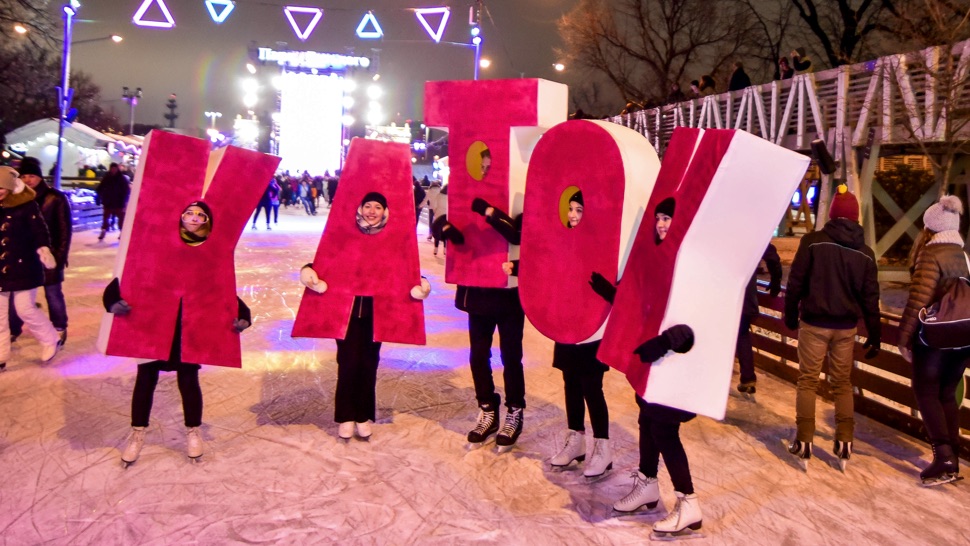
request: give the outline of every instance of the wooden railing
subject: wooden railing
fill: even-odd
[[[882,339],[883,349],[873,360],[865,359],[862,344],[857,340],[854,351],[855,362],[851,377],[854,392],[855,412],[866,416],[922,440],[926,439],[921,420],[918,415],[916,400],[911,387],[912,365],[893,349],[898,345],[900,315],[882,313]],[[759,294],[760,314],[753,322],[752,336],[755,365],[762,370],[795,385],[799,374],[797,348],[797,332],[788,329],[783,323],[784,293],[777,297],[771,297],[767,292],[767,283],[759,280]],[[960,435],[960,452],[962,457],[970,459],[970,438]],[[821,381],[819,394],[827,399],[833,398],[827,381]],[[961,423],[970,423],[970,408],[964,403],[960,410]],[[865,326],[860,322],[858,335],[866,337]],[[827,358],[822,370],[827,374],[828,362]],[[794,407],[794,393],[791,402]]]

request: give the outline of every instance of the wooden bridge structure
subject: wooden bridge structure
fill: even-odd
[[[675,127],[722,128],[744,130],[792,150],[810,154],[811,140],[822,139],[841,168],[838,175],[859,198],[866,241],[880,258],[903,234],[915,238],[918,234],[916,221],[940,193],[939,181],[931,187],[914,203],[896,203],[874,179],[880,154],[921,153],[920,140],[929,147],[954,139],[968,140],[970,125],[948,133],[948,116],[970,117],[970,79],[967,74],[970,57],[969,39],[950,48],[937,47],[813,73],[799,74],[790,79],[755,85],[741,90],[712,95],[610,118],[614,122],[635,129],[649,139],[661,155]],[[821,180],[818,213],[813,223],[804,198],[807,182],[803,183],[800,215],[809,229],[825,224],[834,175],[820,175],[810,169],[808,177]],[[968,157],[958,157],[947,189],[952,192],[966,191],[970,177],[966,173]],[[897,222],[877,240],[873,211],[875,199]],[[939,67],[949,59],[956,96],[941,92]]]

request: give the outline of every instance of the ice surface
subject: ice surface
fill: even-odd
[[[246,229],[237,252],[239,294],[253,310],[254,326],[243,334],[243,370],[203,367],[205,457],[200,465],[185,458],[181,409],[174,374],[164,374],[157,389],[151,426],[141,460],[124,471],[118,462],[128,431],[134,366],[130,360],[100,356],[93,348],[102,311],[100,299],[118,248],[116,231],[99,244],[95,232],[76,233],[65,286],[71,320],[66,348],[48,365],[38,363],[39,345],[27,334],[15,343],[8,371],[0,375],[0,542],[7,544],[332,544],[636,544],[648,540],[651,525],[673,505],[673,492],[665,470],[660,478],[663,501],[655,512],[617,518],[610,504],[627,493],[637,461],[637,423],[633,392],[620,373],[608,372],[604,386],[610,407],[615,470],[604,479],[588,484],[576,465],[564,472],[550,471],[547,462],[564,439],[565,423],[561,373],[550,366],[552,344],[527,325],[525,336],[527,403],[524,432],[515,450],[499,455],[490,447],[468,451],[464,438],[477,414],[467,356],[466,318],[453,307],[454,287],[443,284],[443,256],[434,257],[422,222],[418,237],[422,266],[434,289],[427,303],[428,347],[384,344],[378,383],[378,421],[371,441],[339,442],[332,418],[336,369],[334,341],[290,338],[289,334],[302,291],[296,270],[312,258],[326,216],[311,217],[293,209],[283,212],[273,231]],[[788,457],[779,439],[790,435],[794,420],[794,389],[788,384],[759,374],[757,404],[731,396],[724,423],[700,417],[681,428],[704,515],[704,538],[689,544],[967,544],[970,489],[966,482],[927,490],[917,485],[919,468],[930,460],[927,445],[857,415],[856,451],[844,476],[829,451],[832,440],[832,406],[820,401],[816,455],[806,476]],[[499,373],[498,349],[492,359]]]

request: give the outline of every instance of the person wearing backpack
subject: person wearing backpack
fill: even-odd
[[[959,232],[962,204],[958,196],[948,195],[928,208],[923,216],[924,228],[911,251],[912,279],[907,305],[900,321],[899,338],[899,350],[903,357],[913,364],[912,386],[933,453],[933,462],[919,474],[924,486],[934,486],[960,479],[958,466],[959,404],[955,395],[957,386],[970,362],[970,347],[955,349],[941,349],[928,346],[919,331],[919,311],[939,301],[960,277],[970,277],[970,269],[964,249],[964,241]]]

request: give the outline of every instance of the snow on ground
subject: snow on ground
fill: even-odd
[[[99,243],[94,232],[76,233],[66,284],[71,322],[66,349],[47,365],[38,363],[39,345],[27,334],[15,343],[8,371],[0,375],[0,535],[4,544],[467,544],[635,544],[647,540],[650,526],[673,506],[674,497],[667,473],[661,469],[662,504],[654,512],[620,516],[611,513],[611,503],[628,492],[637,460],[637,414],[632,391],[620,374],[608,372],[604,386],[610,406],[614,469],[606,478],[587,484],[578,466],[556,473],[546,464],[564,438],[565,422],[561,374],[550,366],[552,343],[527,325],[525,335],[527,403],[524,432],[513,452],[497,455],[493,446],[468,451],[464,438],[477,414],[467,358],[466,317],[453,306],[454,287],[443,283],[443,257],[433,257],[423,223],[418,236],[422,266],[435,291],[426,303],[428,347],[384,345],[378,384],[378,421],[371,441],[340,442],[332,419],[336,366],[333,340],[292,339],[289,334],[301,294],[297,269],[312,259],[327,209],[313,218],[290,208],[271,231],[246,229],[237,252],[238,292],[254,311],[254,326],[243,334],[243,370],[203,367],[205,457],[200,465],[186,459],[180,401],[173,374],[163,374],[142,459],[124,471],[118,462],[129,428],[129,403],[135,375],[132,361],[97,354],[95,340],[102,311],[100,299],[118,248],[116,233]],[[856,452],[844,476],[831,454],[833,410],[829,403],[819,402],[816,456],[807,475],[790,459],[780,440],[790,435],[794,424],[794,387],[761,374],[756,403],[732,396],[724,423],[700,417],[681,429],[705,517],[701,544],[962,544],[970,534],[970,521],[961,516],[970,502],[970,486],[963,484],[924,489],[917,485],[919,468],[930,460],[927,445],[862,417],[857,417]],[[492,364],[500,369],[497,347]]]

